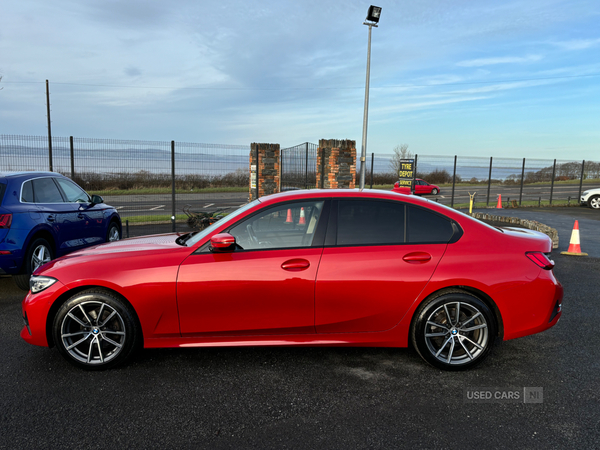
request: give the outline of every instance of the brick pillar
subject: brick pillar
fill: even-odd
[[[319,143],[317,154],[317,188],[323,188],[327,189],[334,188],[355,188],[356,170],[356,142],[351,140],[325,140],[321,139]]]
[[[249,196],[250,200],[254,200],[259,197],[276,193],[280,191],[280,144],[252,143],[250,154],[250,179]]]

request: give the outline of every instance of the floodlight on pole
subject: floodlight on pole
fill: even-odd
[[[378,27],[377,23],[379,22],[382,8],[371,5],[369,8],[366,20],[363,24],[369,26],[368,41],[367,62],[366,77],[365,98],[363,124],[363,129],[362,144],[360,161],[361,163],[360,168],[359,189],[364,189],[366,169],[366,158],[367,136],[368,112],[369,96],[370,74],[371,33],[373,27]]]

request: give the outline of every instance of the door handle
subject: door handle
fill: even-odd
[[[282,269],[290,271],[300,271],[309,268],[310,264],[310,262],[304,259],[292,259],[285,262],[281,265]]]
[[[76,216],[80,219],[83,219],[84,217],[85,216],[81,213],[80,213]]]
[[[425,252],[415,252],[405,255],[403,258],[404,261],[411,264],[422,264],[427,262],[431,260],[432,259],[431,255]]]

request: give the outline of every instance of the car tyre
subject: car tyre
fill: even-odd
[[[121,238],[120,229],[116,222],[111,222],[108,229],[107,235],[106,242],[112,242],[120,240]]]
[[[588,204],[590,208],[595,209],[600,209],[600,196],[596,195],[597,196],[593,196],[588,200]]]
[[[476,297],[461,291],[448,292],[424,302],[416,311],[411,329],[411,341],[413,346],[424,360],[435,367],[445,370],[454,371],[470,369],[483,361],[489,354],[497,334],[497,329],[495,317],[489,307],[482,301]]]
[[[59,309],[53,321],[52,335],[55,344],[64,358],[72,364],[86,370],[104,370],[112,368],[129,360],[142,343],[142,334],[137,317],[131,307],[122,299],[110,292],[92,289],[78,293],[66,301]]]
[[[14,283],[21,289],[27,291],[29,290],[29,282],[31,275],[38,267],[51,261],[54,257],[53,249],[46,239],[42,238],[36,238],[29,246],[26,254],[26,258],[24,264],[24,269],[22,274],[14,275],[13,278]]]
[[[437,195],[439,191],[437,190],[439,189],[434,188],[434,190],[433,188],[431,192],[432,194],[433,195]]]

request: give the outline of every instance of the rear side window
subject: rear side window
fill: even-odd
[[[408,243],[446,243],[452,238],[454,231],[450,220],[442,216],[422,208],[408,206],[408,214],[407,239]]]
[[[338,218],[337,245],[345,246],[350,245],[375,245],[398,244],[404,243],[404,214],[405,208],[403,203],[397,202],[358,200],[340,200],[338,208]]]
[[[21,197],[21,202],[33,203],[34,199],[33,192],[33,184],[31,180],[27,181],[23,184],[23,185]]]
[[[57,186],[51,178],[40,178],[32,180],[33,183],[34,199],[36,203],[64,203],[62,196]]]

